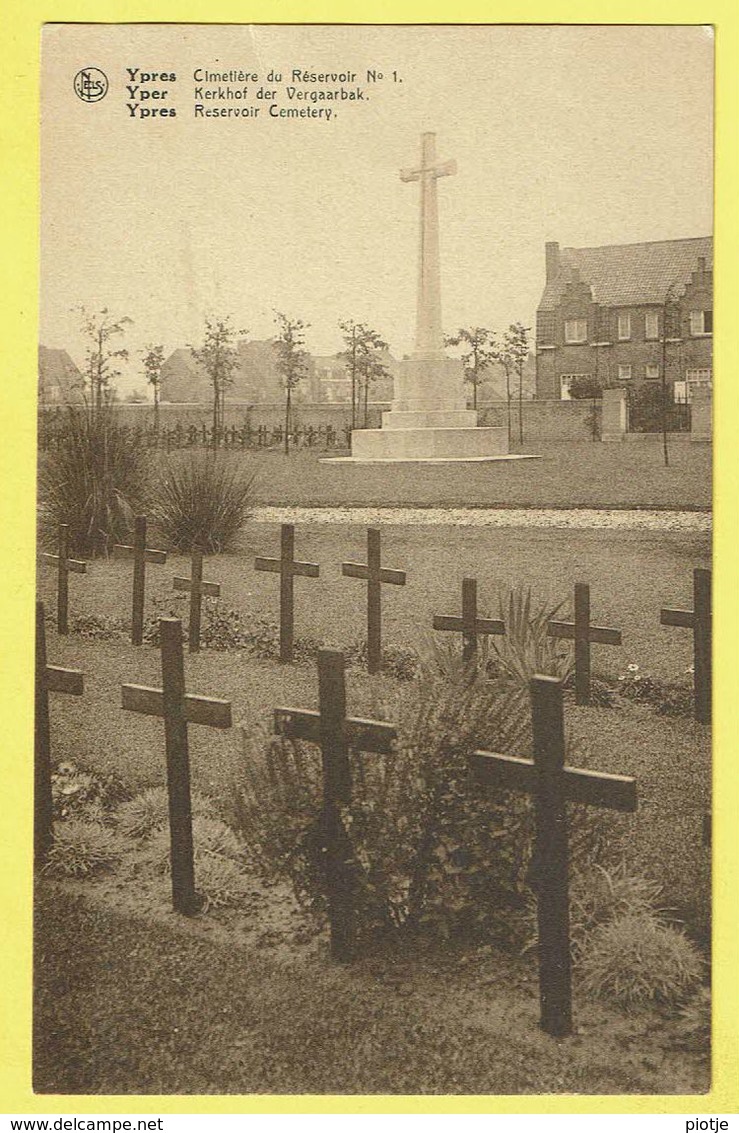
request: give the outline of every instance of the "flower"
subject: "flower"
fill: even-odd
[[[684,673],[692,675],[694,674],[694,665],[690,664],[692,665],[687,666]]]
[[[630,673],[637,673],[639,670],[639,665],[635,663],[630,663],[627,667],[627,671]]]

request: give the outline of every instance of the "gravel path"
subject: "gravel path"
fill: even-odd
[[[630,530],[653,530],[699,532],[711,532],[712,514],[704,512],[645,510],[461,508],[363,507],[287,507],[263,506],[255,509],[251,517],[255,522],[339,525],[344,524],[365,525],[436,525],[510,528],[527,527],[578,529],[618,528]]]

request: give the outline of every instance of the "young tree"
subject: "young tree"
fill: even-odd
[[[675,341],[679,346],[679,340],[681,336],[680,319],[680,309],[677,297],[675,284],[671,283],[666,291],[661,311],[662,325],[661,406],[661,419],[664,463],[667,468],[669,464],[668,433],[668,407],[670,400],[668,381],[668,365],[671,361],[668,351],[668,345]]]
[[[147,383],[153,387],[155,432],[159,434],[159,407],[161,387],[161,372],[164,359],[164,345],[151,345],[146,348],[143,360],[144,373]]]
[[[381,378],[389,376],[389,372],[383,361],[383,357],[389,349],[388,345],[377,332],[370,328],[364,327],[359,343],[357,358],[357,371],[359,379],[359,388],[358,393],[363,396],[363,428],[367,428],[368,422],[368,410],[369,388],[371,383]]]
[[[497,349],[494,332],[482,327],[461,328],[453,335],[445,337],[446,345],[461,347],[460,357],[464,368],[464,379],[472,385],[473,395],[473,408],[477,410],[478,396],[478,387],[487,368],[498,360]]]
[[[275,320],[280,331],[275,341],[277,352],[277,367],[281,377],[286,396],[284,442],[285,453],[289,454],[289,443],[292,407],[292,392],[308,372],[308,353],[303,349],[305,342],[305,330],[310,326],[299,319],[290,319],[283,313],[275,311]]]
[[[191,352],[196,361],[202,365],[206,372],[213,388],[213,447],[217,447],[223,428],[225,419],[225,390],[233,384],[233,373],[237,365],[238,357],[236,346],[237,338],[245,336],[247,331],[237,331],[233,326],[229,317],[221,319],[206,319],[206,327],[202,346],[198,348],[191,347]]]
[[[379,378],[388,376],[389,372],[382,360],[382,355],[388,351],[388,345],[375,330],[362,323],[350,319],[339,323],[344,339],[345,349],[340,356],[344,358],[351,381],[351,424],[353,429],[358,428],[359,408],[364,402],[363,427],[367,427],[369,385]]]
[[[501,344],[497,342],[493,349],[495,362],[503,369],[505,375],[506,389],[507,421],[508,443],[510,449],[512,438],[511,386],[510,380],[515,361],[510,349],[509,338],[507,334]]]
[[[132,320],[126,316],[116,320],[107,307],[98,312],[89,312],[83,307],[79,307],[82,333],[90,340],[85,353],[85,365],[83,373],[83,398],[85,389],[89,389],[88,413],[93,420],[98,416],[104,403],[111,399],[113,388],[110,384],[112,380],[120,376],[121,372],[115,364],[118,359],[128,360],[128,350],[122,347],[114,350],[113,345],[116,339],[123,335],[127,326],[132,324]]]
[[[506,340],[511,357],[513,367],[518,377],[519,440],[522,445],[524,438],[523,421],[523,369],[528,357],[529,351],[528,333],[531,328],[524,327],[522,323],[518,322],[510,325],[506,336]]]
[[[351,381],[351,428],[356,429],[356,419],[358,376],[359,344],[363,333],[365,329],[363,325],[351,320],[339,322],[346,348],[340,356],[344,358]]]

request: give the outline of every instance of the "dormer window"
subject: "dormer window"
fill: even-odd
[[[564,324],[564,333],[565,343],[570,344],[586,343],[587,339],[587,320],[583,319],[573,319],[571,320],[566,320]]]
[[[619,314],[618,319],[618,339],[621,341],[629,340],[631,337],[631,318],[630,314]]]
[[[694,336],[712,335],[712,310],[695,310],[690,312],[690,334]]]

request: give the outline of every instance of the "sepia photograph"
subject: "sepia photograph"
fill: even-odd
[[[41,31],[37,530],[34,806],[33,1088],[37,1095],[696,1095],[711,1091],[712,553],[714,34],[711,25],[48,24]]]

